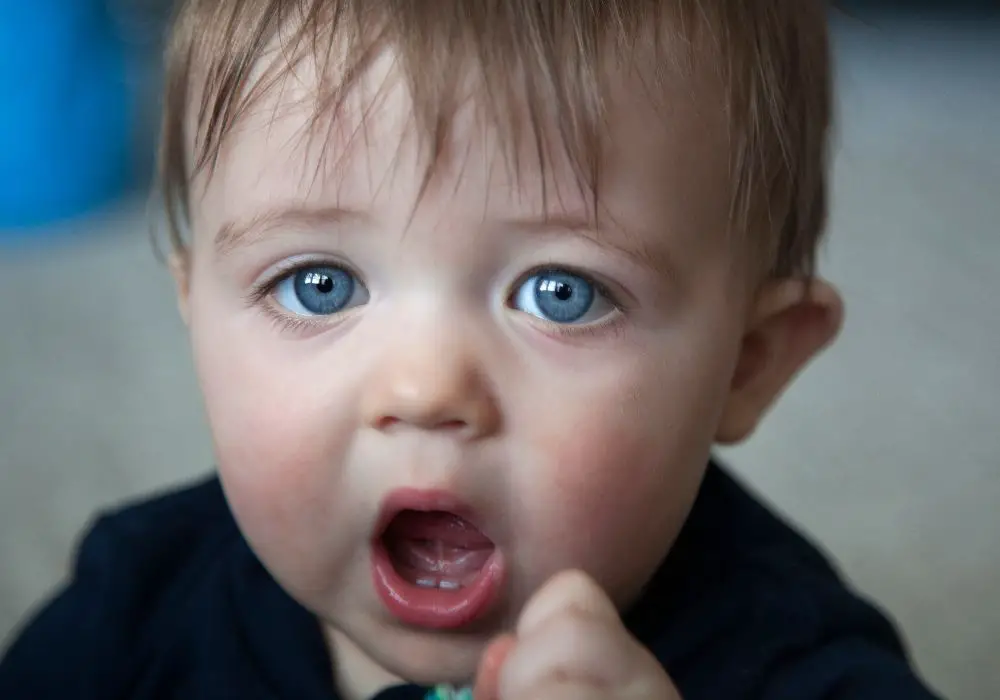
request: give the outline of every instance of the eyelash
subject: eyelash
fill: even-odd
[[[267,303],[268,298],[280,282],[302,270],[320,265],[337,265],[360,279],[360,275],[352,268],[342,261],[325,259],[305,259],[283,265],[276,269],[266,278],[253,286],[244,299],[249,307],[262,309],[279,330],[292,333],[322,328],[328,326],[330,322],[328,317],[320,316],[299,316],[280,310],[273,304]]]
[[[620,300],[620,295],[612,291],[608,286],[589,274],[569,265],[555,261],[537,265],[520,277],[514,286],[515,290],[533,277],[555,269],[569,273],[584,280],[606,299],[617,313],[609,314],[602,320],[584,325],[560,324],[533,317],[534,322],[545,325],[549,333],[568,340],[595,337],[610,332],[618,335],[622,329],[621,319],[628,309]],[[514,294],[508,296],[508,306]]]
[[[619,300],[619,295],[612,291],[608,285],[597,279],[591,274],[564,263],[553,261],[537,265],[520,277],[515,285],[515,289],[528,280],[538,275],[556,270],[571,274],[584,280],[609,301],[617,310],[624,311],[623,305]]]
[[[597,322],[584,325],[559,324],[536,319],[538,323],[545,325],[552,334],[567,339],[593,337],[610,331],[617,334],[621,329],[621,318],[627,309],[620,301],[620,295],[610,290],[608,286],[591,275],[563,263],[552,261],[534,267],[518,279],[514,286],[515,290],[534,276],[556,269],[567,272],[584,280],[609,302],[616,312]],[[260,308],[266,313],[279,330],[293,333],[329,326],[329,318],[321,316],[297,316],[280,310],[266,301],[281,281],[301,270],[323,264],[331,264],[330,260],[308,259],[281,266],[262,281],[254,285],[246,296],[246,304],[252,308]],[[341,261],[332,261],[360,279],[360,274]],[[509,306],[514,295],[510,294],[505,304]]]

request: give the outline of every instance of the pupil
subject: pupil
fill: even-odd
[[[573,295],[572,286],[561,282],[556,285],[556,289],[554,291],[554,296],[561,301],[568,301]]]
[[[322,276],[316,276],[314,282],[318,291],[323,294],[328,294],[333,291],[334,285],[332,278],[324,275]]]

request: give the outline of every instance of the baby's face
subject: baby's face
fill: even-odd
[[[359,132],[347,113],[329,140],[304,138],[312,108],[307,77],[281,85],[236,129],[212,179],[195,190],[187,309],[197,364],[225,491],[244,534],[266,567],[289,592],[321,618],[343,655],[355,654],[389,673],[429,682],[468,679],[488,637],[512,625],[525,600],[551,575],[568,567],[586,570],[623,606],[633,600],[669,550],[696,494],[736,365],[747,302],[726,233],[730,197],[722,113],[683,85],[655,108],[637,80],[622,78],[611,105],[607,152],[603,155],[599,221],[558,151],[546,172],[547,202],[532,151],[520,158],[520,179],[511,178],[492,131],[475,120],[474,108],[460,113],[444,160],[421,198],[423,167],[409,123],[410,105],[404,88],[376,70],[371,85],[388,85]]]

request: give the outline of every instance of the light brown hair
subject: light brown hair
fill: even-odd
[[[747,240],[756,265],[768,277],[811,276],[827,216],[827,143],[831,117],[831,82],[825,2],[810,0],[180,0],[167,51],[164,115],[160,155],[160,191],[167,209],[172,246],[180,252],[186,246],[182,230],[188,221],[191,178],[199,169],[212,169],[223,142],[246,109],[299,61],[312,56],[323,70],[333,52],[347,57],[333,75],[320,75],[319,112],[335,113],[381,48],[392,45],[413,97],[415,123],[435,163],[449,132],[461,67],[473,67],[482,78],[491,116],[507,139],[518,130],[504,104],[526,96],[540,163],[545,166],[545,148],[539,127],[540,104],[555,105],[562,142],[584,184],[596,190],[605,62],[647,40],[650,27],[656,27],[654,72],[683,70],[686,61],[711,60],[726,89],[724,108],[730,129],[732,175],[731,228]],[[255,72],[263,55],[280,37],[281,61],[270,71]],[[197,133],[188,133],[192,114]]]

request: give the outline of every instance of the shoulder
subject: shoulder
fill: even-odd
[[[699,497],[681,536],[634,613],[636,631],[674,676],[686,700],[704,697],[751,698],[840,698],[855,700],[883,697],[933,699],[914,673],[896,628],[883,612],[852,590],[821,550],[773,512],[720,466],[711,466]]]
[[[97,518],[80,541],[69,580],[59,593],[31,619],[0,661],[0,697],[54,697],[67,688],[73,688],[72,697],[111,697],[130,680],[129,675],[143,656],[153,657],[152,648],[165,631],[191,613],[190,606],[219,580],[220,563],[242,543],[217,480],[213,478],[109,511]]]
[[[140,605],[143,611],[154,610],[161,597],[179,586],[184,586],[192,574],[204,573],[210,562],[218,558],[223,550],[239,542],[239,536],[217,478],[213,477],[186,487],[162,493],[106,512],[96,519],[81,541],[75,561],[73,585],[90,585],[93,594],[108,596],[110,604],[122,608],[122,614],[138,615]]]
[[[233,522],[218,478],[213,475],[191,483],[147,495],[99,513],[84,538],[84,544],[90,539],[112,536],[128,540],[135,538],[153,538],[150,544],[166,546],[169,551],[171,544],[192,540],[192,535],[204,533],[206,527],[218,526],[224,528]]]
[[[218,478],[213,476],[186,486],[162,492],[101,513],[89,529],[82,541],[78,554],[78,564],[93,558],[99,560],[109,557],[134,561],[137,566],[161,561],[165,564],[179,564],[198,556],[200,552],[210,548],[219,540],[231,539],[237,532]]]

